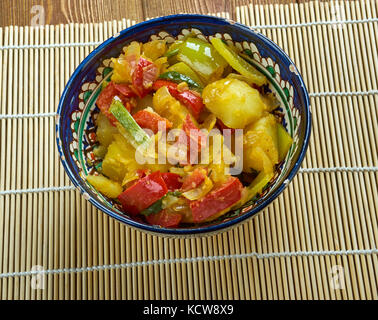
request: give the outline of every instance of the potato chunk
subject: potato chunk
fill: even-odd
[[[172,122],[174,127],[179,127],[184,121],[189,112],[186,107],[185,107],[178,101],[173,97],[170,94],[167,87],[160,87],[156,92],[153,97],[153,107],[156,112],[160,115],[166,118]]]
[[[244,171],[248,172],[252,169],[265,172],[273,172],[273,166],[279,162],[278,151],[278,143],[277,128],[278,124],[273,115],[269,114],[247,127],[243,142],[243,147]]]
[[[236,79],[223,79],[214,82],[205,87],[202,94],[204,103],[208,109],[212,112],[226,125],[231,128],[243,128],[247,125],[259,119],[262,115],[266,107],[260,96],[259,92],[243,81]]]
[[[117,198],[119,194],[123,192],[122,188],[119,183],[113,181],[107,178],[102,175],[89,175],[87,178],[88,182],[93,185],[96,189],[97,190],[106,196],[110,197],[111,198]]]
[[[115,181],[122,182],[128,170],[131,166],[131,164],[135,164],[135,149],[127,141],[123,136],[119,134],[114,134],[114,141],[109,145],[107,153],[103,161],[102,166],[102,171],[106,176]]]
[[[278,150],[278,124],[275,118],[272,114],[268,114],[261,118],[257,121],[246,128],[246,131],[250,131],[263,132],[267,134],[272,140],[274,147],[270,152],[270,158],[275,161],[278,161],[277,157],[278,157],[274,152]]]
[[[251,172],[251,169],[255,170],[259,172],[264,172],[268,173],[273,171],[273,164],[271,160],[266,153],[261,147],[254,147],[250,148],[246,147],[243,155],[244,163],[243,171],[247,172]]]

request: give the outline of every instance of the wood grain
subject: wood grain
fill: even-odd
[[[11,26],[9,25],[28,26],[32,24],[32,20],[36,13],[32,8],[39,5],[42,6],[45,12],[45,24],[49,24],[54,25],[75,22],[82,23],[99,22],[115,20],[120,20],[124,18],[137,21],[141,21],[147,18],[184,12],[205,14],[210,13],[229,12],[231,18],[236,19],[236,8],[243,5],[252,4],[303,2],[303,0],[205,0],[0,0],[2,11],[0,18],[0,27]]]

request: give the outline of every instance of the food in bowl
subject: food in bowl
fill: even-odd
[[[169,228],[190,224],[201,224],[208,223],[241,206],[247,201],[259,194],[273,177],[276,169],[285,158],[294,140],[282,125],[282,117],[276,110],[279,104],[274,94],[270,91],[266,77],[249,63],[248,58],[237,47],[231,46],[215,36],[209,42],[190,33],[186,37],[169,44],[164,40],[154,40],[143,43],[134,41],[124,47],[121,56],[112,58],[113,72],[102,83],[102,90],[95,102],[99,110],[95,121],[97,142],[93,152],[98,163],[96,170],[87,176],[87,181],[98,191],[120,205],[126,214],[153,225]]]

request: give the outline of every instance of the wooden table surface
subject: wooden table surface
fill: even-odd
[[[207,14],[205,13],[229,12],[231,18],[235,18],[235,8],[242,5],[262,3],[277,3],[302,2],[307,0],[0,0],[2,11],[0,15],[0,27],[12,25],[24,26],[32,24],[32,19],[41,8],[35,6],[41,6],[45,14],[45,24],[55,24],[75,22],[84,23],[117,20],[124,18],[140,21],[150,17],[186,12]]]

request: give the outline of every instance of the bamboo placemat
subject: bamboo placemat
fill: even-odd
[[[237,20],[251,26],[263,26],[258,29],[284,49],[299,67],[311,95],[313,128],[310,145],[301,171],[280,197],[254,219],[228,232],[205,238],[171,239],[147,235],[125,226],[97,210],[73,188],[60,163],[55,145],[54,118],[60,95],[68,78],[78,64],[100,42],[135,22],[126,20],[95,24],[74,24],[37,28],[12,26],[0,29],[0,61],[1,69],[0,114],[0,299],[377,299],[378,266],[376,245],[378,241],[377,163],[377,66],[377,36],[378,32],[377,1],[355,1],[339,3],[330,1],[283,5],[260,5],[237,8]]]

